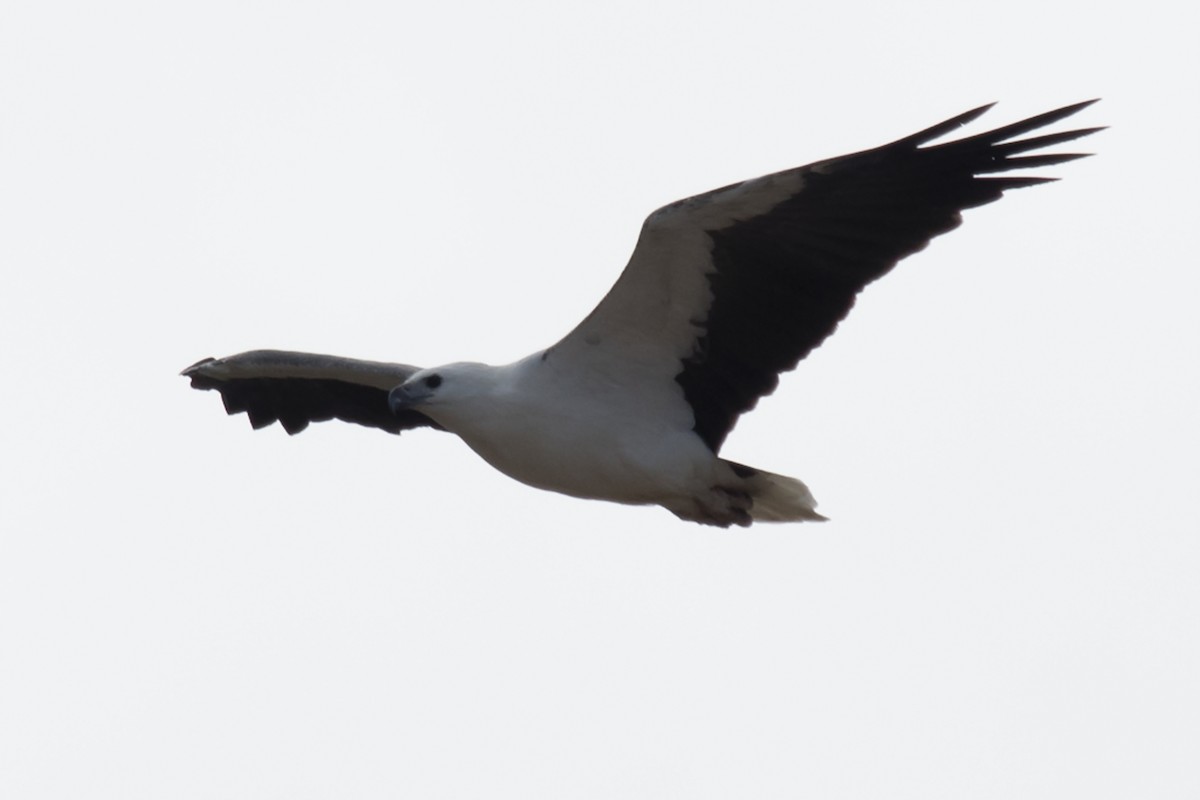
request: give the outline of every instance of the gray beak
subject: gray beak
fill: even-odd
[[[420,398],[413,396],[413,392],[403,384],[393,388],[388,395],[388,403],[390,411],[394,415],[419,403]]]

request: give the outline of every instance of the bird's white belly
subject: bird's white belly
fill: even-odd
[[[470,431],[457,431],[468,445],[500,472],[529,485],[574,496],[635,504],[662,502],[666,498],[687,494],[699,485],[710,486],[715,479],[716,458],[691,430],[647,429],[631,426],[619,429],[597,425],[591,419],[552,419],[531,415],[510,420],[508,425],[490,427],[486,434]]]

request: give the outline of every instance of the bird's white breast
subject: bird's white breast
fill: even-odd
[[[560,368],[538,354],[512,365],[497,368],[496,391],[484,401],[450,414],[438,414],[438,420],[498,470],[526,484],[579,497],[604,499],[627,503],[648,503],[686,492],[699,483],[710,486],[716,459],[692,429],[693,418],[680,389],[672,380],[620,381]]]

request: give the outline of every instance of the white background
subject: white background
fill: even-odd
[[[260,3],[6,3],[0,28],[0,406],[0,795],[6,798],[1014,798],[1200,797],[1198,424],[1197,131],[1195,38],[1170,3],[941,3]],[[399,437],[329,422],[289,439],[278,426],[257,433],[176,374],[196,359],[266,346],[431,365],[462,359],[507,362],[553,342],[587,312],[620,272],[644,215],[662,203],[748,177],[887,142],[990,100],[1002,101],[972,132],[1096,95],[1106,99],[1069,124],[1113,126],[1075,147],[1099,156],[1045,171],[1063,182],[1010,194],[867,290],[847,324],[729,437],[725,456],[806,480],[832,522],[723,532],[679,522],[663,510],[584,502],[528,489],[490,470],[453,437],[422,430]]]

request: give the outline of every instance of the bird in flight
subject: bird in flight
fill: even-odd
[[[647,217],[629,263],[607,295],[577,327],[555,344],[510,364],[455,363],[431,368],[295,352],[260,350],[198,362],[182,371],[194,388],[219,391],[228,414],[246,412],[254,429],[278,422],[292,435],[314,422],[335,418],[396,433],[421,426],[452,432],[500,472],[526,484],[576,497],[664,507],[682,519],[717,526],[824,519],[804,482],[719,458],[720,448],[740,417],[776,388],[781,373],[792,369],[838,327],[863,288],[961,222],[961,211],[998,200],[1005,191],[1055,180],[1002,172],[1060,164],[1089,154],[1039,152],[1101,130],[1096,127],[1019,138],[1085,109],[1088,100],[983,133],[932,144],[988,111],[985,105],[883,146],[737,183],[664,206]]]

